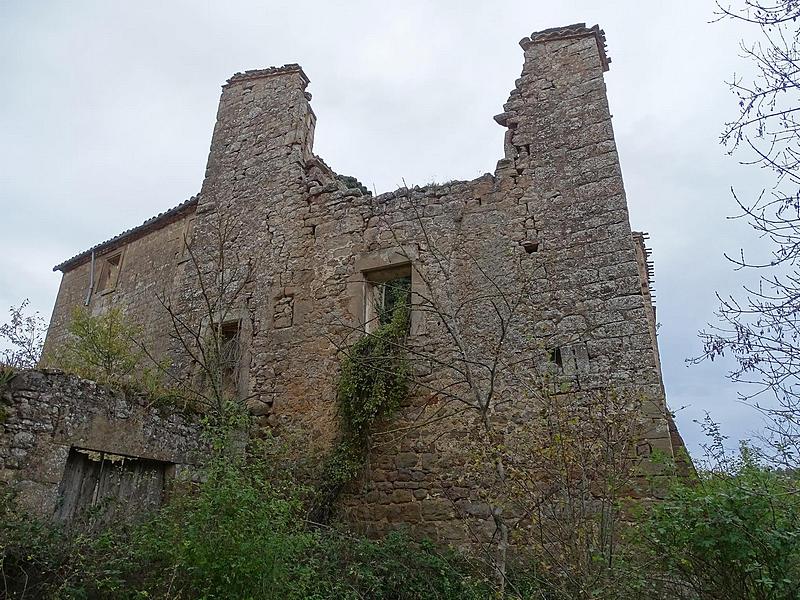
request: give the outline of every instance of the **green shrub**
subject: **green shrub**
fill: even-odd
[[[155,566],[142,582],[145,589],[166,591],[192,598],[284,598],[292,580],[301,575],[296,564],[313,537],[305,532],[300,503],[292,491],[270,483],[256,464],[239,463],[219,457],[206,473],[207,480],[194,491],[184,490],[153,519],[135,530],[132,541],[138,562]]]
[[[793,599],[800,597],[800,480],[794,475],[776,471],[761,466],[751,450],[744,447],[739,459],[727,470],[706,471],[695,484],[677,483],[667,500],[654,506],[644,527],[645,550],[662,574],[672,597],[700,599],[733,598],[744,600]]]
[[[84,378],[104,383],[120,384],[141,378],[141,368],[144,356],[136,347],[135,341],[139,336],[139,329],[126,322],[123,312],[115,306],[103,314],[92,316],[85,308],[80,307],[73,310],[68,326],[69,335],[63,345],[54,356],[47,358],[53,365]]]
[[[451,599],[455,600],[484,599],[492,597],[492,585],[481,567],[468,561],[464,556],[452,551],[437,549],[430,542],[415,543],[402,533],[393,533],[380,540],[374,541],[347,535],[328,530],[317,537],[313,555],[308,559],[316,575],[311,586],[291,598],[326,599],[330,598],[353,599],[367,598],[381,600]]]
[[[296,600],[351,599],[399,600],[423,598],[465,600],[490,597],[491,587],[479,568],[455,552],[438,550],[428,543],[418,544],[397,533],[376,542],[330,529],[312,530],[305,526],[296,488],[289,483],[269,483],[257,461],[223,460],[221,454],[205,472],[205,482],[195,485],[186,483],[173,491],[173,498],[158,514],[138,525],[127,527],[116,525],[109,530],[89,536],[24,517],[7,502],[0,517],[0,571],[6,584],[5,595],[10,598],[116,598],[281,599]]]
[[[122,571],[126,569],[125,538],[121,528],[106,531],[90,536],[68,531],[57,525],[30,517],[18,509],[13,493],[7,487],[0,490],[0,572],[2,584],[0,597],[17,598],[120,598],[125,589]]]
[[[78,307],[73,312],[67,327],[69,334],[62,346],[49,353],[44,360],[46,366],[58,368],[81,377],[130,392],[147,394],[158,406],[173,406],[195,410],[192,394],[178,388],[164,385],[164,375],[168,367],[168,361],[156,362],[139,343],[141,330],[128,322],[121,309],[114,307],[101,314],[92,316],[84,307]]]
[[[12,367],[5,365],[0,364],[0,393],[4,392],[10,384],[16,374],[16,370]]]

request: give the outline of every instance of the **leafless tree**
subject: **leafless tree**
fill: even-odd
[[[5,365],[13,368],[28,369],[36,367],[40,359],[47,329],[46,320],[37,312],[27,315],[26,310],[29,305],[29,300],[25,299],[20,305],[9,309],[10,316],[9,321],[0,326],[0,342],[4,347],[0,355],[0,366]]]
[[[171,366],[163,372],[204,410],[218,416],[223,415],[231,408],[243,409],[249,397],[240,380],[242,371],[243,345],[241,338],[241,313],[238,309],[246,306],[246,288],[252,282],[257,256],[243,256],[237,243],[240,229],[233,219],[218,211],[203,230],[196,229],[193,238],[184,235],[183,245],[187,268],[186,276],[190,283],[185,288],[159,294],[158,300],[168,316],[171,327],[167,333],[184,361],[177,369]]]
[[[741,43],[743,57],[755,71],[752,77],[735,76],[729,85],[738,100],[739,116],[724,126],[721,141],[743,164],[757,166],[773,175],[773,185],[754,199],[743,199],[731,190],[740,211],[739,217],[746,220],[759,236],[772,244],[771,256],[764,260],[753,260],[742,249],[737,255],[728,257],[737,269],[761,269],[764,273],[755,286],[745,286],[740,296],[719,297],[718,323],[701,332],[705,352],[696,360],[713,359],[727,354],[733,357],[736,366],[729,375],[734,381],[752,384],[741,396],[764,411],[772,419],[771,438],[778,460],[794,465],[800,456],[800,347],[800,274],[797,267],[800,254],[800,36],[800,3],[796,0],[743,0],[735,5],[718,3],[718,18],[750,24],[756,33],[756,41]],[[763,397],[775,397],[765,402]]]
[[[536,567],[531,573],[554,599],[625,597],[629,580],[627,549],[622,539],[631,499],[649,491],[642,467],[650,458],[650,447],[644,440],[648,425],[641,398],[616,393],[612,388],[578,393],[555,393],[538,384],[528,388],[533,409],[521,425],[508,424],[499,444],[475,448],[479,454],[502,454],[506,471],[505,484],[501,487],[480,490],[490,501],[507,507],[513,540]]]

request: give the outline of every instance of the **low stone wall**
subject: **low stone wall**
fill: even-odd
[[[71,449],[80,449],[169,463],[169,473],[177,476],[197,463],[203,450],[198,419],[172,408],[156,407],[144,397],[119,391],[55,370],[32,370],[19,372],[4,390],[0,390],[0,481],[12,483],[19,491],[18,499],[26,510],[43,518],[53,515],[59,501],[59,489]]]

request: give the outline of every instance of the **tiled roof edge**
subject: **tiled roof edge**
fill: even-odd
[[[93,252],[96,254],[110,249],[119,243],[160,228],[166,225],[171,217],[177,216],[197,204],[200,195],[195,195],[178,205],[145,221],[140,225],[125,231],[74,256],[53,267],[53,271],[60,271],[65,272],[72,269],[84,260],[89,258]]]

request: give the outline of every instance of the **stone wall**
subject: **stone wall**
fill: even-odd
[[[171,474],[176,475],[198,463],[203,451],[199,425],[196,419],[173,409],[159,409],[141,396],[125,394],[55,370],[19,371],[5,390],[0,391],[0,406],[3,418],[0,424],[0,481],[13,484],[20,492],[18,498],[31,513],[47,518],[53,515],[57,505],[59,488],[70,450],[76,448],[164,462],[172,465]]]
[[[67,333],[66,327],[73,309],[84,306],[93,315],[100,314],[113,305],[123,310],[129,323],[142,329],[144,338],[150,341],[151,351],[159,356],[166,350],[164,333],[170,326],[168,314],[163,308],[158,298],[170,298],[173,293],[176,276],[189,265],[184,247],[184,236],[195,211],[196,199],[191,199],[157,220],[151,220],[125,235],[123,243],[100,244],[92,262],[92,251],[87,251],[55,268],[64,272],[49,327],[44,353],[46,358],[62,343]],[[99,282],[108,257],[120,254],[121,261],[118,277],[108,283],[106,289],[99,289]]]
[[[415,307],[409,344],[431,359],[414,361],[417,387],[398,417],[377,433],[364,476],[341,497],[339,517],[376,535],[403,525],[439,541],[460,543],[467,539],[463,510],[484,529],[492,525],[488,514],[475,503],[475,489],[463,484],[464,444],[476,415],[458,402],[472,391],[454,370],[460,351],[423,299],[433,297],[450,310],[461,302],[462,347],[479,362],[492,354],[500,333],[489,302],[469,302],[484,293],[518,299],[515,321],[503,337],[502,364],[514,364],[493,382],[504,401],[496,416],[504,423],[524,422],[531,413],[532,396],[525,383],[547,378],[555,391],[577,394],[609,388],[644,397],[650,447],[673,454],[653,327],[653,311],[631,231],[603,77],[608,64],[602,31],[578,25],[535,33],[521,42],[524,52],[523,72],[496,122],[507,128],[504,155],[494,171],[474,180],[402,189],[376,196],[348,186],[313,152],[314,117],[306,74],[296,65],[236,74],[223,87],[205,178],[196,208],[192,247],[201,260],[199,272],[209,280],[219,280],[214,259],[221,222],[236,234],[225,239],[226,275],[235,278],[251,266],[227,312],[242,322],[244,391],[263,425],[299,434],[306,455],[324,457],[338,436],[336,385],[342,349],[364,331],[366,278],[378,268],[411,264]],[[143,285],[147,272],[173,274],[173,298],[177,313],[189,323],[203,318],[199,276],[196,269],[179,269],[172,253],[153,254],[163,265],[136,271],[139,288],[120,286],[107,297],[141,320],[151,299],[132,295],[132,288],[150,294],[160,287]],[[59,316],[80,299],[79,291],[65,292],[70,272],[66,273],[55,311]],[[175,344],[167,351],[178,369],[191,373],[191,360]],[[163,345],[163,323],[145,341]],[[146,234],[155,238],[174,234],[156,231]],[[485,387],[485,376],[472,383]]]

